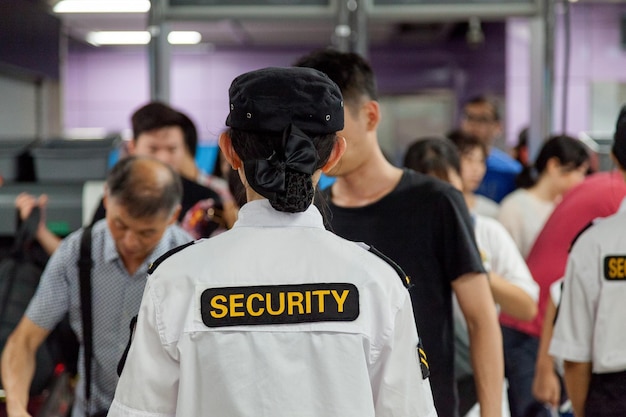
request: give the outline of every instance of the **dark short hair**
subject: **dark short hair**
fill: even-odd
[[[453,169],[456,173],[460,175],[460,160],[458,152],[454,144],[448,138],[442,137],[427,137],[418,139],[409,146],[405,155],[403,166],[425,174],[434,176],[447,182],[451,182],[448,173],[449,169]]]
[[[573,171],[589,161],[590,157],[586,147],[581,141],[573,137],[565,135],[554,135],[544,142],[535,161],[532,166],[524,168],[520,174],[516,177],[516,183],[518,187],[525,188],[529,188],[533,186],[547,167],[548,161],[552,158],[558,159],[560,165],[564,166],[567,171]]]
[[[360,102],[363,96],[367,96],[369,99],[376,100],[378,96],[375,77],[372,69],[369,63],[362,57],[356,53],[346,52],[341,52],[331,49],[321,49],[312,52],[298,59],[293,66],[314,68],[324,73],[333,81],[337,84],[341,91],[345,101],[353,104]]]
[[[471,105],[487,105],[491,108],[494,120],[499,121],[501,120],[500,109],[499,111],[499,106],[495,98],[485,95],[479,95],[471,98],[465,102],[464,107]]]
[[[181,122],[180,127],[182,128],[184,139],[185,145],[189,154],[193,157],[196,157],[198,139],[198,135],[196,127],[192,120],[185,114],[179,111]]]
[[[487,158],[489,154],[488,148],[483,142],[476,137],[472,135],[465,133],[460,130],[455,130],[450,132],[446,135],[452,142],[457,148],[458,152],[461,156],[466,154],[477,148],[479,148],[483,154],[484,157]]]
[[[123,206],[133,218],[147,218],[162,214],[171,215],[182,200],[182,184],[179,175],[169,166],[153,158],[148,157],[128,156],[120,160],[111,170],[106,181],[108,196],[114,199]],[[169,173],[164,181],[162,172]]]
[[[131,117],[134,142],[143,133],[167,127],[179,127],[182,131],[186,148],[191,155],[195,156],[196,152],[198,137],[196,128],[192,120],[185,114],[176,110],[164,103],[157,101],[153,101],[136,110]]]

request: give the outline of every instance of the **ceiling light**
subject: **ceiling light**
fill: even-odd
[[[148,11],[151,5],[149,0],[60,0],[53,8],[54,12],[59,13],[143,13]]]
[[[173,31],[168,34],[167,40],[171,44],[184,45],[194,45],[200,43],[202,37],[200,33],[196,31]]]
[[[95,46],[108,45],[145,45],[149,43],[151,39],[151,34],[147,31],[99,31],[97,32],[89,32],[86,37],[87,42]],[[186,45],[198,44],[201,40],[201,33],[194,31],[173,31],[168,34],[168,40],[169,44]]]
[[[89,32],[86,37],[87,42],[95,46],[108,45],[145,45],[149,43],[151,38],[150,33],[146,31],[101,31],[99,32]]]

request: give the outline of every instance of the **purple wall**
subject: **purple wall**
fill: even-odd
[[[430,45],[397,45],[393,48],[372,48],[370,59],[376,73],[381,94],[407,94],[432,89],[451,89],[461,101],[482,91],[504,96],[505,76],[505,57],[503,53],[505,42],[505,25],[501,23],[489,23],[484,26],[486,41],[482,47],[474,49],[467,46],[462,25],[446,39]],[[73,47],[67,57],[64,75],[64,128],[101,127],[116,131],[129,128],[129,115],[149,98],[147,52],[142,48],[135,47],[102,49]],[[227,97],[228,86],[234,77],[246,71],[266,66],[287,66],[308,50],[296,49],[215,50],[209,51],[194,47],[189,49],[174,49],[172,55],[171,78],[171,104],[188,113],[198,125],[202,140],[212,141],[223,128],[228,106]]]
[[[64,84],[64,128],[102,127],[112,132],[130,128],[130,114],[149,99],[149,84],[147,52],[142,48],[132,47],[124,49],[107,49],[79,50],[68,54]],[[174,51],[172,57],[170,95],[171,104],[185,112],[197,123],[201,138],[205,141],[215,137],[223,128],[228,106],[227,93],[230,82],[238,74],[258,67],[288,65],[303,52],[278,51],[266,52],[186,52]]]
[[[567,109],[567,133],[574,134],[591,129],[591,84],[599,81],[626,82],[626,50],[621,46],[620,35],[621,18],[626,11],[626,4],[577,4],[571,6],[571,52]],[[511,19],[507,25],[506,47],[507,53],[506,90],[507,114],[506,135],[509,143],[515,143],[518,131],[528,123],[529,111],[529,43],[530,35],[527,22],[521,19]],[[557,19],[554,92],[554,131],[561,132],[563,81],[563,32],[562,15],[558,14]],[[616,117],[619,109],[614,109]]]

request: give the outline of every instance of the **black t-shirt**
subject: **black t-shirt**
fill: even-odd
[[[221,199],[215,191],[188,179],[181,177],[183,189],[183,195],[181,203],[182,208],[178,220],[181,221],[187,211],[193,207],[198,201],[209,199],[214,199],[216,205],[221,207]],[[100,204],[93,215],[92,224],[104,218],[106,212],[101,199]]]
[[[324,190],[327,202],[321,204],[321,211],[327,215],[327,227],[338,235],[353,241],[359,241],[373,246],[399,264],[412,280],[411,296],[419,334],[427,354],[431,372],[430,380],[436,407],[440,417],[457,416],[455,379],[454,374],[454,356],[451,282],[465,273],[484,272],[480,255],[476,246],[471,220],[461,193],[448,184],[406,169],[397,187],[382,199],[365,207],[347,208],[335,206],[330,199],[331,188]]]

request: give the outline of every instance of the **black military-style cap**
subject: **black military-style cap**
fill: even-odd
[[[233,128],[247,131],[274,132],[283,132],[291,123],[309,135],[324,135],[342,130],[344,126],[343,99],[339,87],[323,73],[311,68],[291,67],[287,68],[271,67],[245,73],[234,79],[229,89],[230,112],[226,120],[226,125]]]

